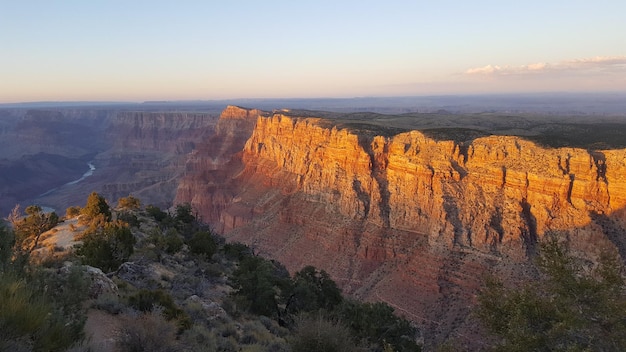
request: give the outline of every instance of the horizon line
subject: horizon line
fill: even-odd
[[[193,103],[219,103],[235,101],[276,101],[285,100],[289,101],[306,100],[312,101],[319,100],[337,100],[380,99],[432,98],[459,97],[497,97],[534,96],[538,97],[543,96],[558,96],[603,95],[626,96],[626,91],[591,91],[587,92],[581,91],[550,91],[546,92],[519,92],[513,93],[509,92],[499,93],[466,93],[401,95],[386,96],[382,95],[362,96],[340,97],[251,97],[229,98],[201,99],[165,99],[143,100],[42,100],[24,101],[0,102],[0,107],[7,107],[21,105],[41,105],[39,106],[68,104],[71,105],[122,105],[127,104],[131,105],[152,104]]]

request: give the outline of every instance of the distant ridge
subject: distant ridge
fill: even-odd
[[[385,97],[315,98],[251,98],[204,100],[149,100],[141,102],[105,101],[50,101],[7,103],[0,104],[0,108],[68,108],[101,107],[138,110],[155,108],[177,110],[195,109],[220,110],[229,105],[250,106],[269,111],[277,109],[290,108],[339,112],[374,112],[395,114],[405,112],[435,112],[442,109],[452,113],[518,113],[564,115],[583,115],[626,116],[626,93],[616,93],[590,92],[588,93],[542,93],[508,94],[407,96]]]

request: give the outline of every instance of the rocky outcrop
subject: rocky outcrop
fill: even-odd
[[[545,148],[519,137],[507,136],[490,136],[461,141],[434,139],[419,131],[392,133],[374,126],[341,127],[331,121],[283,112],[269,114],[230,108],[219,123],[227,123],[231,114],[248,118],[257,114],[254,130],[240,129],[237,136],[222,133],[233,142],[227,152],[217,143],[208,143],[193,153],[187,165],[187,174],[177,193],[177,202],[190,201],[203,219],[210,222],[229,239],[244,241],[260,253],[277,258],[293,271],[310,264],[326,269],[346,292],[365,299],[386,301],[420,325],[425,334],[443,339],[476,328],[469,311],[485,271],[495,272],[514,280],[526,274],[529,255],[534,256],[536,241],[549,231],[568,231],[573,246],[591,257],[608,247],[625,247],[626,241],[611,231],[626,228],[626,150],[606,150],[594,151],[572,148]],[[239,154],[236,147],[244,138],[249,138]]]
[[[84,278],[88,280],[88,292],[89,298],[94,299],[104,294],[117,295],[119,292],[117,285],[98,268],[86,265],[82,265],[77,267],[68,262],[60,269],[60,273],[66,276],[71,275],[73,270],[78,270],[83,273]]]
[[[433,140],[417,130],[388,137],[376,135],[370,131],[361,133],[319,125],[319,118],[296,118],[275,113],[272,117],[259,117],[254,131],[244,149],[243,159],[246,177],[253,178],[262,175],[267,186],[278,188],[285,194],[301,192],[306,200],[322,204],[328,212],[338,212],[348,219],[371,223],[383,229],[394,229],[427,235],[431,244],[472,248],[488,253],[495,250],[515,256],[523,250],[531,250],[533,243],[547,231],[581,228],[591,224],[594,214],[612,214],[626,206],[626,150],[589,151],[571,148],[543,148],[519,137],[489,136],[462,143]]]

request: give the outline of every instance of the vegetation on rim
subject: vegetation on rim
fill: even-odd
[[[134,199],[120,199],[117,209],[111,209],[105,199],[95,192],[90,195],[84,208],[71,207],[66,213],[80,217],[84,230],[78,237],[82,242],[64,256],[46,261],[43,266],[29,259],[30,252],[18,246],[13,231],[4,225],[0,229],[0,252],[1,256],[0,293],[3,298],[0,304],[1,349],[60,351],[68,349],[88,350],[83,329],[89,310],[99,309],[116,318],[122,326],[116,337],[117,345],[121,350],[192,351],[216,350],[223,351],[351,351],[418,351],[417,330],[407,321],[393,315],[393,309],[383,304],[365,304],[343,298],[339,289],[326,272],[310,267],[303,268],[292,277],[280,263],[259,257],[248,247],[239,243],[227,243],[198,221],[188,203],[179,205],[170,213],[151,206],[142,209]],[[96,280],[109,281],[116,286],[115,291],[92,294]],[[88,266],[97,267],[107,274],[94,279]],[[365,330],[363,326],[374,326],[383,323],[379,330]]]

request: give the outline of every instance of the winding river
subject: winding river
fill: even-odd
[[[94,172],[96,169],[95,165],[91,162],[88,163],[89,170],[88,170],[79,178],[75,180],[69,182],[61,186],[53,188],[38,196],[38,198],[43,197],[52,193],[64,187],[73,185],[77,184],[82,181],[88,177],[92,176]],[[52,207],[42,206],[42,209],[46,212],[51,212],[55,210]]]

